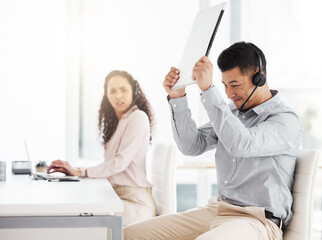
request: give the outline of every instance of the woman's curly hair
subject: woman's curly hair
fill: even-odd
[[[99,118],[98,127],[103,139],[103,144],[107,143],[110,140],[116,129],[118,124],[118,119],[116,114],[110,102],[107,97],[107,92],[108,82],[112,77],[117,76],[121,76],[127,79],[130,84],[132,88],[133,94],[133,100],[136,99],[135,104],[138,108],[146,113],[148,117],[150,125],[150,142],[152,139],[153,117],[151,108],[149,103],[139,84],[128,72],[119,70],[114,70],[107,75],[105,79],[104,90],[104,94],[101,103],[99,111]],[[139,96],[134,96],[136,92]]]

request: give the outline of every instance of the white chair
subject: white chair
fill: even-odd
[[[151,166],[152,166],[151,173],[151,179],[153,186],[152,190],[152,194],[156,202],[158,210],[157,215],[162,215],[176,212],[176,184],[174,176],[175,170],[175,164],[176,148],[174,145],[166,144],[157,144],[154,148]]]
[[[295,178],[292,193],[294,202],[292,208],[294,214],[292,219],[284,235],[284,240],[310,240],[312,226],[311,222],[313,209],[314,192],[314,188],[317,172],[317,167],[319,158],[318,156],[318,152],[314,150],[300,149],[298,153],[296,161]]]

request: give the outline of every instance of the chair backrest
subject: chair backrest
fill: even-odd
[[[318,161],[319,159],[318,152],[314,150],[300,149],[297,156],[296,163],[295,176],[293,188],[292,192],[293,198],[293,204],[292,209],[294,214],[290,224],[289,225],[283,239],[286,240],[309,240],[310,238],[312,227],[311,220],[312,218],[314,194],[314,188],[316,177]]]
[[[175,173],[175,163],[176,147],[171,144],[157,144],[154,148],[152,160],[151,179],[153,185],[152,192],[154,198],[156,202],[158,210],[158,215],[162,215],[176,212],[176,184],[174,175]]]

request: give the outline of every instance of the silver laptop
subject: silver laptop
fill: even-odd
[[[218,28],[223,15],[226,3],[222,3],[213,7],[200,11],[195,18],[194,23],[184,50],[179,67],[180,73],[180,77],[177,83],[171,88],[172,90],[179,89],[192,84],[196,83],[196,81],[192,80],[192,71],[195,64],[202,56],[208,56]]]
[[[69,176],[65,175],[63,176],[59,176],[54,173],[49,173],[51,174],[40,172],[36,172],[35,166],[32,163],[32,162],[27,145],[26,141],[24,141],[25,146],[28,158],[28,162],[30,163],[30,173],[33,178],[33,179],[38,180],[58,181],[79,181],[79,177],[75,176]]]

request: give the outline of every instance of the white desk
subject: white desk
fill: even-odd
[[[49,182],[41,180],[39,181],[32,180],[28,175],[8,176],[6,182],[0,182],[0,230],[4,229],[53,228],[112,228],[112,239],[123,240],[122,227],[122,218],[112,214],[123,212],[123,204],[107,180],[103,179],[83,179],[79,182]],[[3,235],[0,239],[5,239]]]

